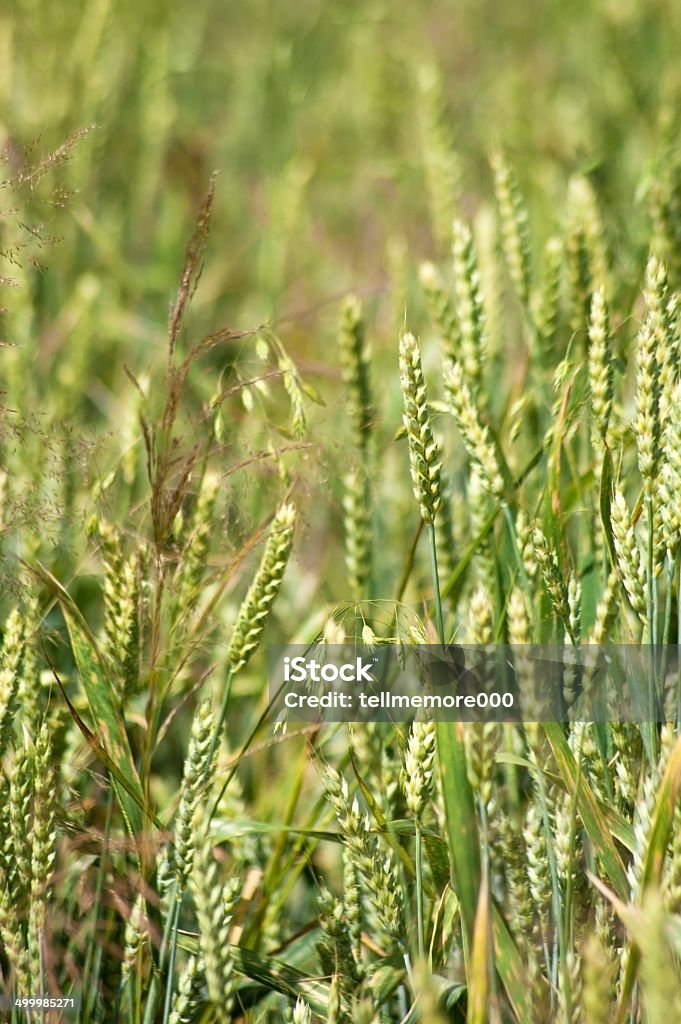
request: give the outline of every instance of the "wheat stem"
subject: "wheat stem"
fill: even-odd
[[[106,862],[109,851],[109,843],[114,807],[114,789],[110,777],[107,799],[106,817],[102,850],[97,876],[94,901],[95,921],[99,920],[106,873]],[[88,1024],[94,1007],[94,1003],[97,991],[97,979],[93,975],[93,967],[96,950],[96,944],[94,939],[89,943],[83,970],[82,989],[84,994],[83,1007],[83,1024]]]
[[[424,911],[423,876],[423,844],[421,826],[417,816],[415,819],[415,860],[416,878],[415,882],[416,888],[417,928],[417,932],[418,952],[420,961],[424,958],[425,954]]]
[[[439,643],[445,645],[445,636],[442,607],[439,578],[436,539],[434,523],[430,522],[428,526],[434,596],[436,623]]]
[[[234,668],[230,662],[227,668],[226,678],[223,687],[223,693],[219,713],[215,725],[209,750],[209,763],[211,763],[215,755],[219,743],[221,739],[227,715],[234,673]]]

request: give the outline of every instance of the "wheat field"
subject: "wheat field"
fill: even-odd
[[[681,11],[668,0],[552,1],[508,8],[488,0],[292,4],[97,0],[54,7],[18,0],[0,15],[0,291],[0,1018],[90,1024],[448,1024],[660,1024],[681,1019],[681,391],[681,70]],[[270,708],[270,651],[349,643],[371,650],[462,646],[512,651],[521,678],[533,645],[586,659],[588,650],[620,650],[645,665],[646,711],[591,717],[578,708],[593,677],[563,669],[559,714],[449,722],[418,713],[411,721],[281,721]]]

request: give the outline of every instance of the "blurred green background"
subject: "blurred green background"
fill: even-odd
[[[364,299],[379,376],[395,373],[398,323],[426,329],[415,271],[421,259],[445,256],[455,198],[461,213],[483,225],[492,194],[489,152],[501,146],[514,167],[528,204],[537,254],[550,234],[562,232],[568,181],[577,173],[586,175],[606,213],[605,226],[621,288],[639,279],[649,238],[650,182],[677,166],[674,133],[681,92],[681,68],[676,58],[681,10],[673,2],[480,2],[391,4],[382,2],[294,3],[128,0],[50,5],[33,0],[17,0],[0,15],[0,134],[5,140],[6,180],[63,144],[78,130],[93,126],[69,151],[67,162],[28,182],[4,184],[2,233],[5,270],[21,287],[5,289],[5,404],[33,422],[17,451],[7,417],[4,425],[11,522],[33,522],[34,544],[56,544],[64,571],[74,571],[82,547],[83,523],[64,535],[71,504],[87,517],[113,472],[127,487],[109,489],[108,515],[115,520],[144,498],[144,468],[137,417],[141,401],[124,368],[156,390],[165,361],[167,316],[181,271],[184,247],[213,170],[218,172],[211,240],[185,343],[223,325],[246,329],[269,321],[303,376],[326,399],[325,409],[308,403],[318,449],[289,459],[296,473],[312,460],[306,486],[326,494],[327,475],[344,451],[336,345],[340,298],[352,288]],[[201,432],[210,398],[256,371],[255,338],[214,351],[191,375],[184,403],[186,438]],[[285,417],[273,395],[262,417],[238,401],[231,406],[227,442],[233,462],[279,442]],[[238,482],[235,503],[246,521],[262,508],[262,489]],[[386,440],[399,422],[399,396],[395,387],[384,415]],[[269,508],[278,474],[262,473]]]
[[[91,273],[130,315],[163,319],[180,256],[178,250],[212,170],[220,171],[210,268],[201,297],[212,315],[246,323],[326,299],[352,286],[368,293],[385,282],[385,245],[392,233],[404,234],[420,255],[430,250],[423,139],[424,79],[433,71],[440,79],[441,111],[461,164],[463,194],[472,206],[479,202],[490,145],[506,147],[521,179],[551,207],[570,173],[587,170],[598,183],[600,195],[628,207],[647,167],[662,154],[666,121],[675,121],[681,81],[676,55],[680,11],[672,2],[532,2],[522,5],[481,2],[388,4],[380,2],[305,3],[119,2],[66,3],[60,7],[19,0],[0,19],[0,105],[3,134],[16,146],[57,147],[75,128],[97,126],[73,156],[67,182],[78,191],[64,230],[68,237],[49,269],[53,301],[44,313],[53,317],[70,297],[78,274]],[[136,348],[145,337],[114,338]]]

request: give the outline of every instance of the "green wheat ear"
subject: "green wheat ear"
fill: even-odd
[[[455,306],[460,335],[460,351],[457,356],[461,363],[471,394],[477,398],[482,382],[482,372],[485,349],[485,314],[477,258],[472,233],[467,224],[457,218],[453,221],[452,236],[452,256],[455,284]]]
[[[461,339],[459,325],[455,311],[446,290],[442,276],[436,266],[430,262],[423,262],[419,268],[419,278],[430,316],[441,337],[445,354],[450,358],[455,358],[460,350]]]
[[[238,613],[227,655],[228,663],[234,673],[243,668],[258,646],[268,615],[281,587],[291,550],[296,519],[295,507],[289,502],[280,507],[276,513],[261,563]]]
[[[492,495],[498,499],[503,499],[504,485],[495,448],[491,440],[487,426],[482,424],[478,410],[466,380],[462,366],[457,362],[452,362],[445,367],[445,385],[450,410],[456,421],[465,447],[471,459],[478,469],[483,482]]]
[[[491,164],[494,175],[495,194],[499,213],[501,244],[510,275],[521,302],[526,307],[529,302],[531,287],[531,251],[528,221],[528,216],[515,175],[500,152],[494,152],[491,158]]]
[[[311,1013],[310,1008],[299,995],[293,1013],[293,1024],[311,1024]]]
[[[433,234],[440,247],[444,250],[449,240],[450,227],[458,194],[461,173],[456,152],[454,148],[442,93],[442,85],[437,72],[432,66],[421,67],[418,77],[418,118],[420,123],[421,149],[425,173]]]
[[[636,414],[633,425],[637,444],[639,468],[647,495],[652,494],[656,478],[659,455],[659,437],[660,433],[659,414],[659,390],[658,369],[656,359],[656,339],[651,317],[647,317],[639,333],[637,352],[636,401]]]
[[[347,400],[352,428],[352,441],[359,458],[359,465],[351,469],[343,478],[343,500],[346,568],[350,594],[353,600],[358,602],[369,597],[372,556],[372,523],[369,478],[375,415],[370,380],[370,361],[361,304],[355,296],[349,295],[343,302],[339,341],[342,375],[347,391]]]
[[[635,534],[633,522],[626,500],[620,490],[616,489],[611,509],[613,536],[620,578],[624,586],[632,608],[636,612],[643,623],[647,623],[645,592],[647,571],[642,561],[641,553]]]
[[[15,696],[19,681],[18,671],[24,646],[23,630],[23,623],[19,612],[16,608],[11,613],[5,625],[4,637],[0,654],[0,755],[9,742],[11,724],[15,709]]]
[[[536,327],[540,358],[548,359],[560,321],[562,275],[563,277],[564,245],[558,237],[550,237],[544,245],[541,259],[539,280],[533,294],[532,308]]]
[[[205,965],[195,956],[191,956],[179,976],[170,1014],[168,1020],[170,1024],[186,1024],[195,1019],[198,1011],[198,1006],[201,1001],[201,992]]]
[[[51,884],[56,854],[55,799],[55,785],[50,736],[47,724],[43,723],[35,743],[33,797],[33,814],[30,907],[28,926],[28,942],[31,976],[34,991],[39,991],[42,986],[47,901]]]
[[[604,445],[606,439],[612,406],[613,388],[612,340],[610,333],[608,309],[603,288],[597,288],[592,297],[588,333],[589,341],[588,360],[589,384],[591,399],[591,407],[598,436]]]
[[[348,403],[353,427],[353,442],[359,451],[364,453],[370,444],[374,418],[374,412],[370,378],[370,361],[361,304],[355,296],[350,295],[343,301],[339,339],[339,346],[342,374],[348,393]]]
[[[435,724],[431,721],[415,719],[411,728],[404,758],[404,766],[400,776],[400,780],[408,810],[416,818],[420,820],[431,797],[434,781],[435,742],[436,738]]]
[[[214,757],[211,752],[211,743],[214,725],[211,702],[207,699],[196,708],[185,763],[175,827],[175,843],[173,866],[179,889],[183,889],[190,872],[195,849],[195,836],[193,828],[193,821],[203,792],[210,777],[214,762]]]
[[[400,338],[399,354],[400,374],[404,404],[403,423],[407,433],[413,491],[420,508],[422,519],[427,523],[432,523],[441,500],[440,489],[440,475],[441,465],[438,447],[433,435],[428,407],[426,386],[422,368],[420,349],[414,335],[407,333]]]
[[[344,478],[343,508],[345,531],[345,560],[350,594],[353,600],[359,602],[366,597],[368,584],[371,574],[372,542],[371,517],[371,497],[368,478],[364,470],[352,469]]]
[[[662,469],[658,483],[658,505],[661,515],[663,536],[669,559],[672,561],[681,541],[681,413],[681,383],[677,382],[672,395],[672,409],[676,410],[668,417],[663,437]]]
[[[235,997],[236,980],[234,960],[229,945],[230,930],[235,908],[241,893],[241,881],[233,876],[225,883],[221,882],[218,863],[213,855],[211,835],[206,815],[199,809],[195,817],[196,844],[190,881],[195,904],[199,935],[199,945],[205,965],[205,973],[209,1000],[214,1006],[215,1019],[221,1024],[231,1024]]]

